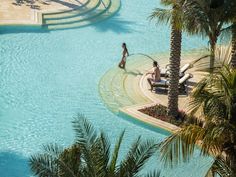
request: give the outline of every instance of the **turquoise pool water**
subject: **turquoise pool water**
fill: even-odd
[[[98,92],[98,84],[99,80],[106,70],[117,64],[120,59],[121,53],[121,43],[125,41],[131,53],[147,53],[166,52],[169,48],[169,28],[165,25],[155,26],[155,23],[150,23],[147,19],[152,9],[158,6],[158,1],[134,0],[122,0],[122,8],[118,14],[106,21],[86,28],[57,31],[48,31],[25,28],[22,31],[17,28],[1,28],[0,33],[0,177],[29,177],[31,174],[27,164],[28,157],[32,154],[39,152],[42,144],[55,143],[66,146],[73,142],[74,135],[72,129],[71,122],[78,113],[84,114],[97,128],[102,129],[109,135],[113,143],[121,131],[126,128],[125,140],[121,154],[124,154],[131,143],[139,134],[146,138],[155,138],[158,142],[167,136],[160,132],[151,131],[146,128],[128,121],[117,116],[108,111],[101,101]],[[162,169],[162,177],[200,177],[204,175],[210,164],[210,159],[200,157],[196,154],[189,164],[183,164],[171,170],[162,168],[157,156],[153,158],[151,163],[142,172],[155,168]],[[202,47],[207,42],[195,37],[189,37],[185,35],[183,39],[183,49],[189,49]]]

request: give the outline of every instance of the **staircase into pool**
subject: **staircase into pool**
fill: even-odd
[[[48,29],[50,30],[54,30],[71,28],[75,28],[87,26],[97,22],[99,22],[108,18],[115,14],[119,9],[120,7],[120,0],[88,0],[85,4],[75,9],[65,11],[49,13],[45,13],[41,16],[43,16],[43,26]]]
[[[99,91],[102,99],[104,103],[108,108],[110,110],[115,113],[118,113],[120,108],[123,108],[128,106],[137,105],[142,105],[147,103],[151,103],[151,99],[150,101],[143,93],[140,88],[139,84],[143,74],[142,72],[150,68],[150,60],[142,58],[132,58],[132,59],[128,61],[126,66],[126,70],[121,69],[116,66],[107,71],[101,79],[99,85]]]

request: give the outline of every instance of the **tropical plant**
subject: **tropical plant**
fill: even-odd
[[[216,45],[219,37],[223,28],[223,25],[229,22],[229,16],[233,15],[233,12],[236,10],[232,8],[232,3],[229,1],[233,2],[233,0],[226,0],[227,2],[228,3],[224,3],[224,1],[220,0],[213,0],[209,1],[203,0],[186,0],[184,4],[184,11],[186,22],[187,20],[186,27],[188,30],[189,34],[196,34],[200,35],[204,37],[206,36],[209,38],[210,50],[211,57],[210,58],[210,68],[213,69],[214,67],[215,55]]]
[[[222,6],[229,7],[227,11],[227,19],[226,23],[230,25],[229,26],[223,29],[223,34],[224,34],[229,35],[227,34],[232,34],[232,45],[231,58],[231,62],[232,68],[236,68],[236,4],[235,0],[212,0],[211,3],[211,8],[215,9],[220,8],[224,7]],[[224,36],[226,35],[222,35]]]
[[[149,18],[153,19],[157,19],[158,24],[159,23],[170,23],[171,27],[171,34],[170,58],[169,60],[170,66],[169,68],[170,72],[169,83],[170,81],[168,92],[168,107],[167,114],[172,117],[176,117],[178,114],[178,96],[179,92],[178,88],[179,80],[180,60],[181,54],[182,32],[184,18],[183,20],[183,8],[182,10],[183,1],[169,0],[161,0],[161,3],[166,6],[172,6],[172,8],[170,9],[166,9],[156,8]]]
[[[227,3],[230,8],[229,12],[228,13],[228,18],[230,23],[231,23],[230,27],[232,35],[232,41],[231,39],[232,44],[231,59],[231,64],[232,68],[236,69],[236,4],[235,0],[228,0],[224,3]]]
[[[214,156],[215,160],[208,174],[210,173],[214,175],[218,174],[223,177],[228,176],[236,177],[236,71],[231,69],[229,64],[224,63],[221,65],[217,64],[218,68],[214,68],[213,72],[204,77],[196,86],[191,94],[189,106],[189,112],[196,117],[191,118],[195,120],[190,124],[186,125],[175,133],[167,138],[160,146],[161,156],[165,163],[172,165],[181,161],[188,161],[191,156],[192,156],[197,144],[201,146],[201,155],[208,155],[210,154]]]
[[[152,155],[155,153],[157,146],[152,140],[142,141],[140,136],[132,145],[125,158],[118,164],[118,158],[125,131],[122,132],[115,145],[113,152],[111,152],[111,145],[107,136],[102,132],[98,133],[94,128],[83,116],[79,116],[73,123],[74,128],[76,135],[75,143],[71,147],[64,149],[56,145],[50,145],[44,146],[44,152],[33,156],[30,159],[30,166],[35,175],[42,177],[135,177],[158,177],[160,173],[156,171],[145,175],[141,175],[140,171]]]

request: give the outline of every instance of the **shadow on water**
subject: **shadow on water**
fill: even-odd
[[[89,25],[87,26],[90,26],[94,28],[99,32],[106,32],[111,31],[120,34],[120,33],[124,33],[139,32],[133,28],[138,25],[137,24],[137,23],[133,21],[130,21],[121,19],[119,13],[114,16],[103,21]],[[52,31],[46,28],[39,26],[24,26],[18,25],[20,26],[0,26],[0,34],[22,33],[48,33]],[[65,29],[60,29],[56,30],[53,31],[56,31],[67,30]],[[74,27],[77,28],[81,28],[86,27],[84,26],[82,27]]]
[[[111,31],[119,34],[122,33],[128,33],[135,32],[134,28],[134,25],[138,25],[135,22],[121,19],[119,13],[116,14],[116,15],[100,23],[94,24],[93,27],[99,32],[104,32]]]
[[[0,176],[3,177],[19,177],[28,176],[28,177],[32,175],[28,166],[28,159],[25,157],[20,155],[13,152],[9,152],[3,151],[5,152],[0,152]]]
[[[0,26],[0,34],[4,34],[19,33],[49,33],[50,31],[40,26],[39,27],[29,26]]]
[[[118,17],[120,16],[115,16],[100,22],[94,24],[88,25],[94,28],[99,32],[106,32],[111,31],[119,34],[122,33],[126,33],[137,32],[132,27],[137,24],[135,22],[123,20]],[[36,27],[32,26],[0,26],[0,34],[22,33],[48,33],[52,31],[45,28],[40,26]],[[53,31],[59,31],[68,30],[66,29],[58,29],[56,30]],[[74,27],[77,28],[83,28],[87,26],[82,26],[84,27]]]
[[[142,127],[155,132],[168,136],[171,135],[171,131],[170,133],[169,131],[153,125],[151,124],[145,123],[147,122],[142,122],[142,121],[131,116],[123,112],[119,111],[117,115],[121,118],[125,120],[133,123],[134,124]]]

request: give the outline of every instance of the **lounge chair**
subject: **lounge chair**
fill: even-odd
[[[187,92],[186,85],[187,87],[187,82],[191,77],[192,79],[193,75],[188,73],[189,74],[185,74],[179,81],[179,91],[182,92],[186,93]],[[169,86],[169,81],[167,80],[162,80],[159,82],[155,82],[152,84],[153,88],[156,88],[161,87],[167,89]]]
[[[188,63],[186,64],[180,68],[180,73],[179,74],[180,78],[184,76],[185,72],[193,66],[189,63]],[[168,77],[169,75],[169,65],[166,65],[165,69],[161,69],[160,74],[161,72],[161,77]]]

